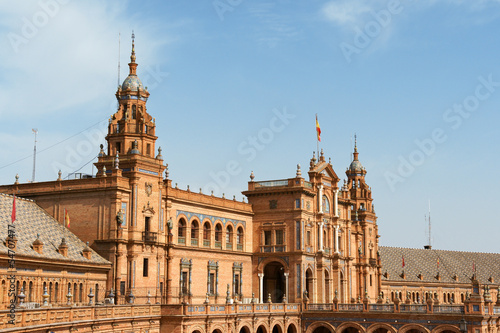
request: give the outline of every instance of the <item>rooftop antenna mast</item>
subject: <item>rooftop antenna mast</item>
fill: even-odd
[[[35,136],[34,143],[33,163],[32,181],[33,182],[35,182],[36,164],[36,152],[37,134],[38,130],[36,128],[32,129],[32,130]]]
[[[431,245],[432,240],[431,233],[431,221],[430,204],[430,199],[429,202],[429,209],[428,214],[426,217],[426,219],[428,223],[428,245],[424,246],[425,249],[432,249],[432,243]]]
[[[119,87],[120,85],[120,56],[121,40],[121,31],[119,34],[119,42],[118,59],[118,79],[117,83]]]

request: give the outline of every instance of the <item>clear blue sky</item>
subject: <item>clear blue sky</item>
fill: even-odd
[[[499,219],[497,210],[500,183],[495,171],[499,163],[500,47],[500,1],[487,0],[469,1],[451,0],[414,1],[404,0],[277,1],[235,0],[193,1],[92,1],[44,0],[0,2],[0,121],[0,184],[11,184],[18,173],[23,183],[32,177],[33,127],[38,129],[36,181],[55,180],[60,168],[64,176],[76,170],[92,173],[91,163],[103,142],[108,117],[116,111],[118,37],[121,32],[121,81],[127,76],[131,30],[135,30],[138,74],[151,93],[147,111],[156,118],[158,139],[173,182],[192,189],[217,187],[215,194],[241,199],[252,169],[258,180],[293,178],[299,162],[305,175],[316,144],[314,114],[318,115],[323,134],[321,145],[342,179],[352,156],[352,138],[357,132],[360,160],[368,171],[367,182],[372,187],[382,246],[421,247],[427,243],[425,215],[431,201],[433,248],[499,253]]]

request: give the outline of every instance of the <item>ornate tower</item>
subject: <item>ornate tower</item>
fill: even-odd
[[[356,246],[355,258],[354,265],[356,269],[358,292],[361,298],[369,296],[372,298],[377,296],[380,290],[380,260],[378,252],[378,229],[376,221],[377,219],[372,202],[373,201],[371,189],[365,181],[366,170],[362,165],[358,157],[357,142],[355,139],[355,146],[353,154],[353,160],[346,172],[348,180],[345,188],[350,205],[350,219],[352,240]]]
[[[122,154],[138,154],[143,156],[154,157],[156,136],[155,135],[155,123],[153,118],[147,113],[146,104],[148,98],[150,94],[143,85],[137,74],[137,67],[134,40],[135,36],[132,33],[132,49],[129,66],[129,74],[117,91],[116,96],[119,104],[117,112],[110,119],[108,133],[106,139],[108,142],[108,155],[115,156],[117,153]]]

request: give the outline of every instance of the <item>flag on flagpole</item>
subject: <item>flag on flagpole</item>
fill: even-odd
[[[64,222],[65,220],[65,225],[69,230],[70,224],[70,219],[68,211],[65,208],[65,215]]]
[[[16,198],[14,194],[13,198],[13,202],[11,218],[12,224],[16,219]]]
[[[439,258],[437,258],[437,266],[438,270],[439,268],[440,263]]]
[[[405,266],[404,254],[402,257],[402,268],[406,267]]]
[[[475,274],[476,270],[475,261],[473,261],[472,265],[472,269]]]
[[[317,139],[320,143],[321,141],[321,131],[317,116],[316,114],[316,123]]]

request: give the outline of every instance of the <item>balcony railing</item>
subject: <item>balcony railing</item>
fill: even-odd
[[[184,237],[178,237],[178,243],[181,244],[186,244],[186,238]]]
[[[266,246],[261,246],[261,252],[267,253],[274,252],[286,252],[286,246],[284,245],[264,245]]]
[[[458,305],[437,305],[433,307],[433,311],[436,313],[464,313],[464,306]]]
[[[363,304],[339,304],[339,311],[349,311],[362,312],[363,310]]]
[[[158,240],[158,233],[156,232],[143,231],[142,234],[142,240],[147,243],[156,243]]]
[[[226,243],[226,249],[231,250],[232,250],[233,246],[233,244],[231,243]]]
[[[222,248],[222,243],[219,241],[215,241],[215,248]]]
[[[206,247],[210,247],[210,240],[208,240],[204,239],[203,242],[203,246]]]
[[[427,311],[427,306],[425,305],[415,305],[402,304],[400,307],[401,312],[409,312],[426,313]]]
[[[198,246],[198,239],[196,238],[192,238],[191,241],[191,245],[194,246]]]
[[[394,304],[369,304],[368,309],[370,310],[368,311],[385,312],[394,312]]]

